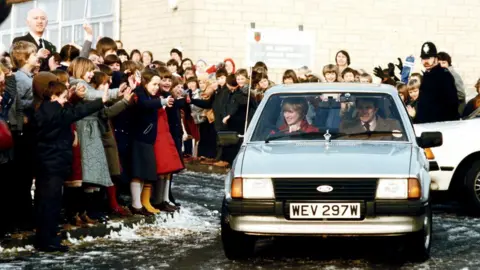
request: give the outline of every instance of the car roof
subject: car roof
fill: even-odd
[[[283,84],[274,86],[267,90],[266,94],[290,93],[313,92],[317,91],[324,92],[348,92],[352,93],[356,92],[361,93],[381,93],[393,95],[397,95],[398,93],[395,87],[391,85],[385,84],[359,83],[298,83],[296,84]]]

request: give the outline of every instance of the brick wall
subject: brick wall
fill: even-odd
[[[180,0],[178,5],[182,8],[174,12],[170,9],[166,0],[121,0],[120,29],[120,37],[127,52],[138,48],[140,51],[151,50],[155,60],[165,61],[169,59],[169,52],[174,47],[181,46],[188,56],[192,56],[189,52],[193,50],[192,33],[193,18],[194,14],[192,4],[194,0]]]
[[[315,64],[312,68],[315,73],[320,73],[324,64],[334,63],[335,53],[342,48],[348,51],[352,60],[351,68],[362,68],[371,72],[374,66],[382,65],[384,68],[388,62],[396,61],[397,56],[403,59],[412,53],[417,59],[416,71],[421,70],[419,56],[422,43],[428,40],[433,41],[439,50],[447,51],[452,57],[454,66],[462,77],[470,93],[480,73],[480,43],[476,42],[476,38],[480,33],[480,26],[477,22],[480,11],[480,1],[476,0],[361,0],[185,0],[179,0],[178,11],[174,12],[168,10],[167,0],[122,0],[121,25],[121,36],[127,48],[151,49],[161,60],[165,60],[171,47],[181,45],[185,55],[195,60],[202,58],[213,64],[222,60],[226,57],[232,57],[240,67],[245,65],[246,42],[245,38],[251,22],[255,22],[257,28],[284,28],[295,29],[302,23],[305,31],[314,31],[316,38]],[[272,70],[269,74],[276,82],[280,81],[283,70]]]

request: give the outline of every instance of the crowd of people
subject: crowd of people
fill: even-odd
[[[218,166],[228,166],[234,159],[240,148],[241,142],[233,145],[222,145],[216,133],[220,131],[235,131],[243,135],[246,121],[252,117],[266,90],[276,84],[269,79],[267,64],[260,62],[250,69],[238,68],[233,59],[227,58],[221,63],[209,66],[205,60],[192,61],[176,48],[171,50],[169,59],[160,60],[149,51],[125,50],[121,41],[105,37],[99,38],[94,49],[92,43],[94,34],[91,26],[84,24],[85,36],[84,45],[66,44],[57,52],[56,47],[42,37],[48,22],[46,13],[38,8],[28,12],[29,34],[15,39],[9,51],[4,53],[0,60],[0,124],[0,136],[10,133],[13,139],[11,145],[4,141],[0,146],[0,174],[3,180],[0,198],[4,218],[0,225],[2,234],[23,230],[37,230],[37,248],[47,251],[67,251],[67,247],[61,245],[58,235],[59,223],[82,226],[108,221],[108,216],[153,215],[161,211],[176,212],[181,206],[170,191],[175,174],[183,170],[185,161],[195,159],[203,163]],[[395,85],[413,122],[420,123],[453,120],[476,109],[478,98],[466,105],[464,87],[459,75],[452,69],[450,56],[446,53],[437,53],[434,43],[427,42],[422,46],[421,57],[426,70],[425,74],[412,74],[405,83],[395,76],[395,65],[389,64],[389,69],[375,68],[373,74],[385,83]],[[350,67],[351,60],[347,51],[341,50],[336,55],[334,62],[323,67],[322,76],[315,76],[307,67],[286,70],[281,83],[323,82],[372,83],[372,76],[363,70],[355,70]],[[35,189],[32,201],[32,184]],[[401,61],[397,68],[403,70]]]

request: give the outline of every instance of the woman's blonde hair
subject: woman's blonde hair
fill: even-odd
[[[72,62],[68,68],[68,72],[71,77],[78,79],[82,79],[88,71],[89,72],[94,71],[96,68],[94,63],[90,60],[86,58],[82,57],[76,57]]]
[[[307,115],[308,108],[308,104],[304,97],[303,98],[291,97],[292,98],[287,98],[283,100],[282,105],[282,109],[284,110],[287,108],[289,108],[295,111],[300,112],[298,113],[304,117]]]
[[[411,78],[413,79],[410,79],[407,85],[407,91],[409,91],[415,89],[419,89],[421,84],[419,80],[415,78]]]

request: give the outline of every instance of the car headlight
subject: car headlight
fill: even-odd
[[[376,197],[378,199],[408,199],[408,179],[379,179],[377,188]]]
[[[378,199],[419,199],[421,196],[421,189],[420,182],[415,178],[410,178],[406,179],[379,179],[377,188],[376,197]]]
[[[232,198],[258,199],[270,199],[274,198],[274,192],[273,185],[271,179],[267,178],[235,178],[232,182]]]

